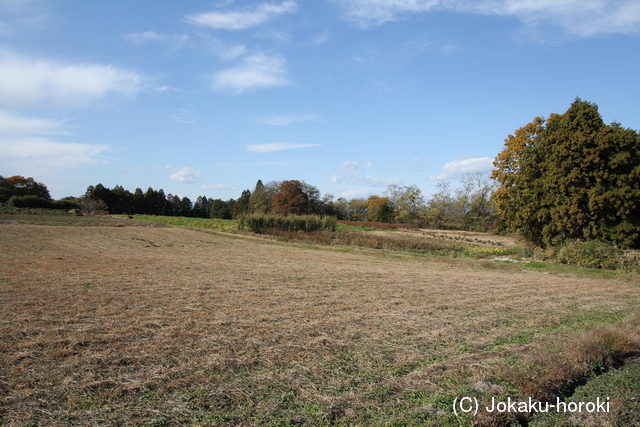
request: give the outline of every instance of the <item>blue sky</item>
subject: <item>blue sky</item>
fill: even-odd
[[[336,197],[353,198],[383,193],[389,184],[416,185],[430,196],[441,179],[456,182],[462,173],[488,171],[506,136],[538,116],[564,112],[576,97],[597,103],[606,122],[619,121],[626,127],[640,129],[640,3],[636,0],[289,0],[258,1],[68,0],[0,0],[0,175],[26,175],[46,184],[54,198],[82,195],[89,185],[153,188],[188,197],[237,198],[243,189],[253,189],[257,181],[301,179]]]

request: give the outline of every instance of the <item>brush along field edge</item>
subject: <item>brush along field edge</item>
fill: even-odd
[[[460,266],[453,260],[432,260],[383,254],[302,248],[179,228],[127,227],[61,227],[2,224],[0,228],[0,319],[0,421],[18,425],[31,423],[54,425],[116,423],[129,426],[150,423],[209,425],[264,425],[270,423],[301,423],[307,425],[380,425],[399,419],[406,425],[419,425],[427,420],[454,417],[432,406],[442,395],[449,397],[482,381],[515,354],[567,334],[622,321],[637,313],[640,291],[637,281],[597,280]]]

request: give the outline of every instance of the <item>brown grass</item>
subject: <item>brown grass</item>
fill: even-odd
[[[457,423],[445,398],[493,375],[505,357],[570,333],[616,322],[636,313],[640,294],[637,280],[606,281],[481,268],[456,263],[348,248],[303,248],[282,243],[178,228],[130,226],[118,227],[86,227],[0,224],[0,424],[11,425],[385,425],[393,421],[408,425]]]
[[[372,227],[381,230],[418,230],[418,226],[414,224],[406,223],[400,224],[392,223],[388,223],[368,221],[354,221],[338,220],[337,223],[340,224],[347,225],[355,227]]]

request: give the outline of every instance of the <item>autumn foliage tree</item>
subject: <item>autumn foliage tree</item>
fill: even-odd
[[[367,199],[368,217],[369,221],[382,222],[388,223],[392,221],[396,213],[391,202],[387,197],[383,197],[372,195]]]
[[[308,211],[309,203],[308,195],[303,190],[302,183],[297,180],[290,180],[281,182],[279,190],[273,197],[273,201],[272,212],[281,215],[300,215],[305,213]]]
[[[564,114],[553,114],[547,119],[537,118],[507,137],[503,151],[496,158],[492,177],[501,184],[493,196],[498,210],[511,230],[517,231],[530,241],[543,246],[558,244],[568,239],[596,239],[610,241],[624,248],[640,247],[640,137],[637,131],[623,128],[619,123],[605,124],[595,104],[576,99]]]

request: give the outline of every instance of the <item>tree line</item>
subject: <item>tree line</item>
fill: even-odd
[[[258,180],[253,190],[245,189],[237,199],[211,199],[201,195],[193,204],[189,198],[168,194],[163,191],[150,188],[144,193],[139,187],[132,193],[120,186],[109,189],[100,184],[88,188],[86,193],[78,200],[86,210],[105,210],[114,213],[160,215],[228,219],[237,219],[247,214],[308,215],[331,216],[339,220],[368,221],[392,223],[411,223],[423,227],[478,229],[486,229],[494,224],[497,218],[493,202],[490,197],[494,184],[487,174],[466,174],[460,179],[461,186],[454,190],[449,182],[438,183],[438,192],[428,200],[417,186],[390,185],[383,195],[373,195],[367,198],[335,198],[330,194],[322,195],[318,188],[303,181],[294,180],[263,182]]]
[[[495,223],[497,216],[490,195],[493,189],[493,182],[487,174],[470,174],[462,177],[459,188],[453,189],[450,182],[438,183],[438,192],[428,200],[417,186],[390,185],[382,195],[373,195],[366,198],[335,198],[330,194],[322,195],[318,188],[303,181],[295,180],[263,182],[258,180],[253,190],[245,189],[237,199],[222,200],[200,196],[193,202],[189,198],[165,193],[163,189],[156,190],[150,187],[145,191],[137,187],[133,193],[119,185],[109,188],[101,184],[89,186],[81,197],[68,197],[59,201],[52,201],[45,185],[23,177],[0,178],[0,203],[7,203],[13,207],[38,208],[80,209],[92,213],[104,211],[114,214],[139,214],[229,219],[236,219],[248,214],[307,215],[331,216],[341,220],[366,221],[393,223],[409,223],[424,227],[478,229],[483,230]]]

